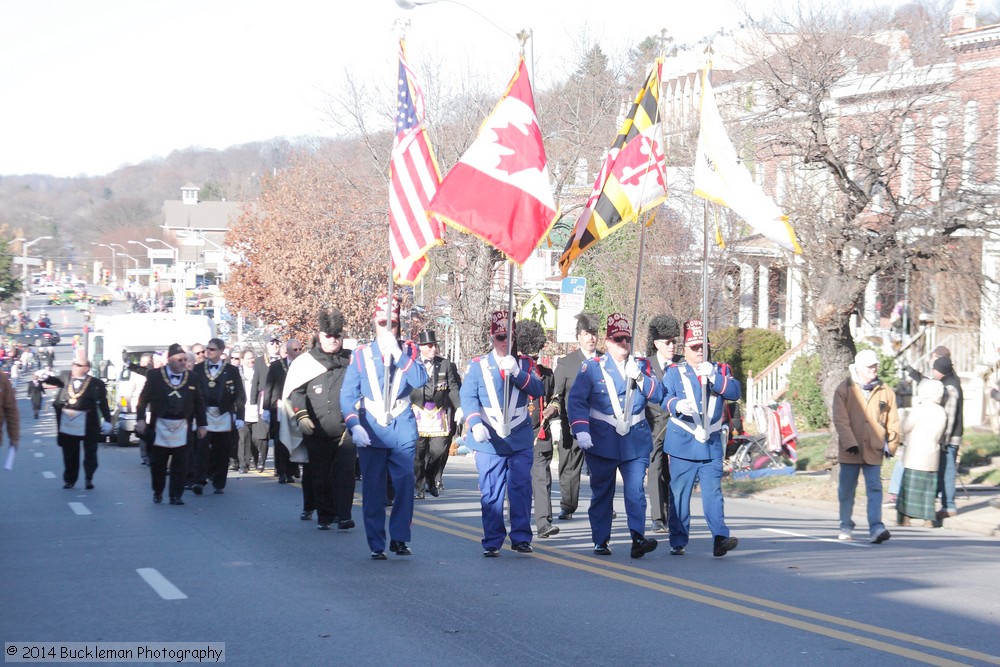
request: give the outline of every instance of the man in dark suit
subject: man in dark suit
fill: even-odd
[[[576,333],[579,349],[559,359],[554,370],[554,386],[551,402],[558,405],[561,425],[561,435],[559,453],[560,504],[561,512],[558,517],[561,520],[571,520],[578,507],[580,482],[584,458],[583,453],[577,445],[571,431],[566,405],[566,399],[581,368],[587,360],[601,355],[597,352],[598,333],[600,322],[596,315],[589,313],[582,313],[577,316]]]
[[[653,533],[667,533],[670,501],[669,483],[670,479],[668,458],[663,454],[663,443],[669,415],[655,402],[648,402],[646,408],[646,415],[652,434],[653,447],[648,472],[647,486]],[[677,361],[676,345],[680,332],[679,322],[671,315],[658,315],[651,319],[648,326],[647,355],[656,379],[662,382],[665,369]]]
[[[559,407],[551,402],[554,384],[554,373],[551,369],[538,363],[538,355],[546,341],[545,332],[536,320],[520,320],[515,325],[517,349],[535,362],[535,369],[542,382],[543,394],[538,397],[530,397],[527,405],[534,435],[533,451],[534,455],[531,472],[536,534],[541,538],[548,538],[560,532],[560,527],[552,525],[551,480],[551,465],[553,454],[552,427],[559,428],[559,422],[555,417]]]
[[[162,503],[162,493],[166,484],[167,462],[170,458],[170,505],[183,505],[183,495],[189,445],[188,441],[193,421],[197,424],[197,438],[206,437],[206,415],[204,401],[191,372],[187,368],[188,355],[180,345],[175,343],[168,348],[168,365],[148,373],[137,403],[136,435],[146,439],[148,444],[154,503]]]
[[[435,330],[426,330],[419,333],[418,342],[421,358],[428,375],[428,381],[424,386],[411,392],[410,397],[412,408],[417,420],[418,438],[415,444],[414,470],[416,499],[423,499],[425,492],[435,497],[440,496],[436,480],[447,459],[450,440],[449,435],[454,431],[455,411],[460,405],[460,394],[461,381],[456,367],[451,361],[438,355],[438,345]]]
[[[90,375],[91,365],[87,359],[75,359],[70,371],[61,373],[61,377],[50,376],[43,381],[47,384],[60,388],[54,400],[58,426],[57,443],[62,450],[64,463],[64,488],[69,489],[74,487],[79,475],[81,443],[84,451],[84,470],[87,489],[93,489],[93,476],[98,466],[97,445],[100,434],[109,434],[111,430],[111,416],[107,400],[106,386],[103,381]]]
[[[282,393],[289,366],[303,351],[302,343],[296,339],[291,339],[285,343],[286,356],[273,361],[267,369],[263,390],[262,419],[269,424],[270,437],[274,440],[274,459],[275,473],[280,484],[291,483],[299,466],[290,462],[288,444],[281,441],[277,411],[282,408]],[[304,520],[311,519],[312,508],[308,508],[309,516],[303,516]],[[307,514],[305,509],[303,515]]]
[[[221,339],[213,338],[205,346],[206,360],[195,365],[192,375],[204,400],[207,419],[207,436],[203,439],[208,448],[202,448],[198,463],[200,470],[205,470],[213,485],[215,494],[223,494],[228,474],[230,453],[236,440],[238,431],[244,424],[246,396],[239,370],[222,358],[225,345]],[[192,489],[197,496],[201,494],[201,484],[197,482]],[[202,474],[196,474],[195,479],[199,481],[206,476]]]
[[[268,450],[269,424],[260,418],[261,393],[265,383],[266,366],[257,364],[262,361],[255,356],[252,349],[247,348],[243,353],[239,369],[247,399],[244,412],[245,426],[239,431],[239,456],[242,472],[248,472],[251,467],[258,472],[264,471]]]

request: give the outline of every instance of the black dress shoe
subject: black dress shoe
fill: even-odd
[[[652,532],[661,534],[669,532],[664,522],[660,520],[655,520],[653,523]]]
[[[733,537],[728,537],[716,536],[714,539],[713,552],[713,556],[718,557],[723,557],[727,552],[736,548],[738,544],[738,539]]]
[[[261,473],[265,472],[265,466],[261,465],[256,467],[257,472]]]
[[[213,492],[216,495],[220,495],[224,494],[224,489],[220,488],[215,488]]]
[[[387,556],[385,551],[371,551],[371,560],[387,560]]]
[[[153,501],[154,503],[158,504],[162,503],[162,499],[163,499],[161,494],[154,494]]]
[[[313,515],[313,511],[303,511],[300,515],[300,520],[307,521],[311,520]]]
[[[631,558],[636,559],[643,557],[647,553],[654,551],[658,545],[657,540],[650,538],[648,539],[633,531],[632,535],[633,539],[630,555]]]
[[[203,491],[203,486],[200,484],[196,484],[192,485],[192,490],[195,495],[202,495]]]
[[[483,552],[483,556],[487,558],[496,558],[500,556],[500,549],[493,547],[488,547],[490,548],[485,548]]]
[[[426,490],[430,495],[434,497],[438,497],[440,496],[440,492],[436,486],[437,485],[431,485]]]
[[[669,553],[675,556],[681,556],[685,555],[685,548],[680,546],[674,546],[676,547],[671,547]]]
[[[391,540],[389,546],[389,550],[399,556],[410,556],[412,553],[405,541],[401,541]]]
[[[85,486],[86,490],[91,490],[95,488],[93,483],[89,480],[87,480]]]
[[[573,519],[573,513],[564,511],[558,515],[557,519],[564,521]]]
[[[595,545],[594,550],[594,555],[608,556],[612,554],[612,552],[607,542],[603,542],[603,543]]]
[[[538,530],[537,533],[538,537],[543,538],[547,538],[555,535],[560,532],[560,528],[551,524],[547,524]]]
[[[279,475],[278,478],[278,483],[281,484],[287,484],[289,480],[288,479],[287,477],[283,475]]]
[[[318,525],[318,529],[321,530],[327,531],[331,530],[331,524],[329,523],[319,523]]]
[[[386,500],[385,505],[387,507],[392,507],[394,503],[393,504],[393,500]]]
[[[63,486],[64,489],[70,489],[74,487],[75,485],[75,483],[66,482]]]
[[[171,505],[185,505],[184,501],[180,498],[176,497],[171,497],[169,501],[170,506]]]
[[[526,541],[522,541],[512,545],[512,549],[516,552],[524,554],[533,553],[533,549],[530,544],[530,543]]]
[[[354,528],[356,524],[355,524],[354,520],[350,519],[345,519],[347,520],[342,520],[338,522],[338,528],[341,530],[346,530]]]
[[[417,500],[424,500],[425,496],[423,492],[419,492],[414,494],[414,499]]]

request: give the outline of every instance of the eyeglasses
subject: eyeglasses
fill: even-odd
[[[630,336],[616,336],[611,338],[615,343],[622,344],[630,344],[632,340]]]
[[[691,344],[687,345],[687,348],[692,351],[697,352],[702,351],[703,348],[703,344],[699,343],[695,344]]]
[[[79,363],[77,362],[73,362],[72,365],[74,367],[80,367],[89,368],[88,364]]]
[[[325,332],[321,332],[323,335],[329,338],[340,339],[343,337],[343,333],[330,334]]]
[[[205,353],[205,351],[203,350],[199,350],[194,352],[195,355],[204,355]]]
[[[205,350],[208,351],[214,352],[219,350],[218,348],[210,347],[206,347]]]
[[[657,339],[655,342],[661,343],[666,346],[675,345],[676,345],[676,340],[674,339]]]
[[[498,341],[499,342],[505,342],[508,338],[507,334],[498,334],[494,336],[494,340]]]
[[[296,348],[292,348],[289,350],[287,351],[294,353],[298,353],[302,352],[302,348],[300,347]]]

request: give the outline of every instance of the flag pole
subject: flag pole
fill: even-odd
[[[513,285],[514,273],[513,262],[508,258],[508,318],[507,327],[508,337],[507,341],[508,345],[508,355],[515,356],[516,362],[516,351],[514,331],[514,294]],[[510,410],[510,389],[511,373],[504,373],[502,424],[502,431],[499,435],[504,438],[508,437],[510,430],[509,412]]]
[[[702,270],[702,342],[703,360],[707,361],[709,356],[708,339],[708,300],[709,296],[708,283],[708,250],[709,218],[709,204],[706,199],[703,203],[703,247]],[[709,379],[707,375],[702,378],[702,398],[701,402],[702,420],[702,425],[704,436],[707,441],[709,423],[710,418],[707,412],[708,407],[708,389]]]
[[[632,342],[629,358],[634,357],[634,352],[636,341],[637,321],[641,289],[641,281],[644,264],[644,251],[646,239],[647,217],[649,212],[644,212],[640,223],[641,225],[639,253],[633,307],[630,321],[633,333]],[[636,381],[626,378],[626,391],[624,413],[626,423],[630,423],[634,402],[634,396],[637,385]]]
[[[385,350],[381,350],[382,354],[384,367],[383,386],[384,412],[388,416],[391,411],[391,403],[390,390],[391,356],[387,359]],[[393,272],[393,263],[390,249],[386,310],[385,315],[388,328],[391,334],[391,317],[393,306],[393,289],[394,285]],[[389,242],[391,243],[391,229]]]

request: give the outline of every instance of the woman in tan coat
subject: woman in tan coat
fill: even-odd
[[[923,519],[928,527],[933,525],[935,498],[937,490],[937,474],[940,456],[940,441],[947,424],[947,415],[940,403],[944,394],[944,386],[939,380],[925,379],[919,383],[913,407],[905,411],[901,420],[901,433],[905,445],[903,457],[904,475],[896,505],[897,511],[897,524],[910,525],[910,519]]]

